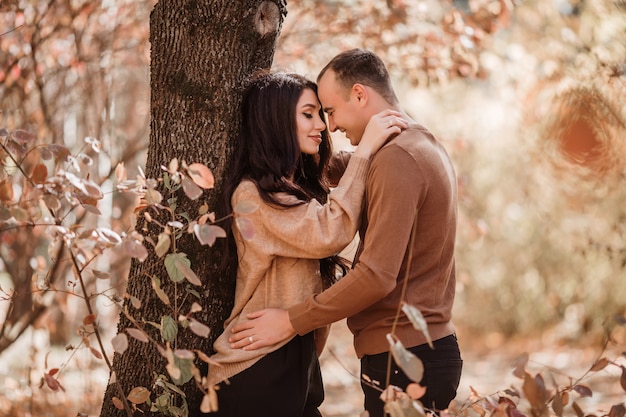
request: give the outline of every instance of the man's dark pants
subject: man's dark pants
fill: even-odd
[[[442,410],[447,408],[450,402],[455,396],[460,380],[463,362],[461,357],[457,339],[455,335],[451,335],[433,342],[434,350],[426,344],[407,349],[423,361],[424,367],[424,374],[420,385],[427,387],[425,396],[419,399],[426,408],[437,410]],[[365,355],[361,360],[361,374],[367,375],[371,380],[378,381],[383,389],[385,385],[387,372],[388,352],[374,355]],[[367,382],[362,380],[362,388],[365,395],[365,409],[370,412],[370,417],[384,417],[384,403],[380,398],[381,390],[371,387]],[[404,390],[411,381],[397,365],[392,361],[390,380],[389,384],[396,386]]]

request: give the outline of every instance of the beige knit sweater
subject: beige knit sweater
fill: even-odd
[[[273,206],[263,201],[254,183],[248,180],[242,181],[233,194],[232,207],[243,201],[254,203],[260,208],[246,216],[254,225],[254,236],[248,240],[244,239],[235,224],[233,229],[239,260],[237,276],[234,309],[226,321],[224,331],[214,343],[215,354],[211,358],[222,366],[210,365],[208,379],[209,384],[216,384],[238,373],[251,366],[265,355],[285,345],[288,341],[251,351],[230,348],[228,340],[233,326],[246,319],[246,314],[265,308],[288,308],[321,291],[322,285],[319,270],[319,260],[337,253],[352,241],[359,225],[366,178],[369,167],[369,160],[352,156],[344,175],[336,188],[330,193],[328,203],[323,205],[315,200],[287,208]],[[316,332],[318,348],[320,339],[324,341],[329,328],[325,327]],[[290,202],[294,197],[285,195]]]

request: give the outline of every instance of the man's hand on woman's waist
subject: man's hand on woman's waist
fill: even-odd
[[[289,339],[296,335],[296,331],[291,324],[287,310],[273,308],[260,310],[254,312],[246,315],[248,321],[242,322],[234,326],[229,340],[231,348],[235,349],[240,348],[244,350],[255,350],[267,346],[273,345]]]

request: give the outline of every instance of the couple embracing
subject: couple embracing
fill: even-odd
[[[427,391],[420,400],[427,409],[443,410],[455,396],[461,374],[462,362],[451,316],[455,287],[455,239],[457,220],[457,192],[454,168],[442,144],[401,110],[384,63],[371,51],[356,49],[337,54],[321,71],[315,83],[297,74],[265,72],[254,77],[246,88],[242,108],[242,127],[232,170],[225,187],[225,209],[230,210],[242,201],[254,202],[259,208],[247,216],[254,226],[254,237],[246,239],[234,221],[228,227],[231,256],[236,257],[238,265],[234,308],[214,346],[215,353],[207,375],[210,385],[218,385],[218,411],[205,416],[321,417],[318,407],[325,397],[318,358],[325,343],[330,324],[345,318],[354,338],[354,347],[361,361],[362,386],[365,396],[364,407],[371,417],[384,417],[384,403],[379,397],[387,382],[404,390],[411,381],[392,360],[390,380],[386,381],[389,345],[386,335],[391,332],[399,305],[404,302],[420,310],[427,323],[433,348],[405,315],[400,317],[392,332],[425,366],[421,384]],[[329,132],[340,130],[357,150],[333,154]],[[351,269],[337,254],[352,241],[358,230],[361,240]]]

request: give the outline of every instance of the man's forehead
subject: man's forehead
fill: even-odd
[[[333,96],[339,93],[339,87],[337,83],[335,78],[334,73],[327,72],[323,74],[318,83],[318,94],[323,105],[325,105],[324,100],[328,101]]]

